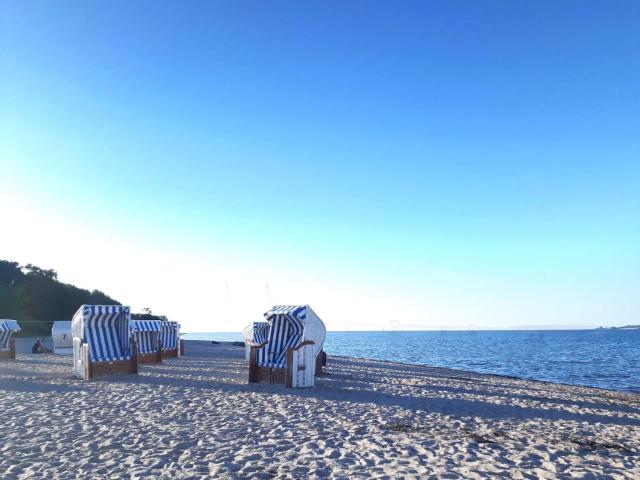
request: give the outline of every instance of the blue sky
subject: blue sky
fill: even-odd
[[[278,303],[309,302],[332,328],[507,328],[524,325],[615,325],[640,321],[640,9],[636,2],[139,2],[0,2],[0,9],[0,173],[4,187],[1,208],[16,228],[9,239],[0,240],[2,257],[58,269],[63,280],[105,290],[126,303],[170,313],[195,330],[238,329],[266,306],[265,282]],[[197,307],[203,300],[221,315],[202,315]],[[121,281],[121,271],[136,271],[135,280]],[[56,241],[42,240],[43,221]],[[193,277],[205,285],[187,287]],[[88,245],[105,242],[98,253]]]

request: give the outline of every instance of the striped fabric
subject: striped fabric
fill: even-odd
[[[253,342],[259,344],[260,344],[267,340],[269,328],[269,322],[253,322]]]
[[[5,350],[9,349],[9,343],[11,336],[14,332],[19,332],[21,329],[16,320],[6,319],[0,319],[0,350]]]
[[[16,320],[8,319],[0,319],[0,331],[8,331],[17,332],[21,331],[21,329],[17,321]]]
[[[161,340],[161,347],[163,350],[174,349],[178,349],[179,334],[179,330],[180,326],[178,322],[172,321],[161,321],[161,330],[160,334]]]
[[[304,321],[306,317],[306,306],[278,306],[266,313],[265,316],[269,324],[268,343],[261,356],[258,351],[258,365],[274,368],[284,368],[286,364],[286,352],[288,348],[294,347],[300,343],[302,339],[304,330]]]
[[[153,353],[157,351],[157,344],[159,339],[161,328],[161,321],[151,320],[131,320],[129,324],[129,328],[132,336],[136,339],[138,351],[140,353]]]
[[[253,322],[253,343],[261,344],[268,339],[269,327],[270,324],[267,322]],[[267,346],[260,348],[257,352],[257,360],[258,364],[266,362],[266,352]]]
[[[0,350],[5,350],[9,349],[9,344],[11,336],[13,332],[9,330],[0,330]]]
[[[160,332],[161,328],[162,321],[158,320],[130,320],[129,325],[130,331],[143,332]]]
[[[291,316],[296,318],[301,321],[304,321],[306,318],[306,306],[294,305],[287,305],[285,306],[276,306],[264,314],[265,318],[269,319],[272,315],[279,314],[283,314]]]
[[[126,360],[131,357],[129,338],[129,307],[117,305],[82,305],[82,313],[84,324],[84,340],[89,344],[89,357],[92,362]]]

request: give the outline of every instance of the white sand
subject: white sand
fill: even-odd
[[[187,341],[187,357],[141,367],[141,374],[106,378],[85,382],[71,378],[71,358],[48,355],[19,355],[17,363],[0,363],[0,478],[362,478],[622,478],[640,478],[640,395],[520,380],[441,369],[335,357],[330,357],[327,375],[319,379],[315,389],[293,390],[278,386],[246,384],[247,370],[242,348]]]

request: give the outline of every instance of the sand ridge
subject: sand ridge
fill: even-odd
[[[167,360],[159,365],[142,365],[139,375],[111,377],[84,382],[71,377],[71,358],[51,355],[19,355],[17,363],[0,363],[0,438],[0,476],[4,478],[141,478],[452,478],[640,478],[640,395],[628,393],[523,380],[444,369],[330,356],[327,374],[319,378],[315,389],[285,389],[280,386],[246,384],[247,370],[242,348],[189,340],[186,358]]]

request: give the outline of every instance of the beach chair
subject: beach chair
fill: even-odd
[[[73,317],[72,322],[74,373],[77,378],[89,379],[99,375],[138,373],[137,354],[137,347],[135,339],[131,337],[129,329],[130,313],[129,307],[118,305],[82,305]]]
[[[73,355],[73,338],[71,332],[71,321],[53,321],[51,336],[53,343],[53,352],[58,355]]]
[[[251,344],[261,344],[266,341],[269,329],[269,322],[252,322],[243,329],[243,336],[245,344],[245,358],[248,362],[250,358]]]
[[[5,360],[15,360],[16,356],[15,338],[11,338],[13,334],[20,331],[21,329],[17,321],[10,319],[0,319],[0,361]]]
[[[130,320],[129,324],[129,328],[131,335],[135,340],[137,345],[137,358],[138,364],[149,363],[158,363],[162,361],[160,334],[161,330],[161,321],[157,320]]]
[[[282,384],[288,387],[313,387],[315,383],[315,377],[318,359],[321,353],[326,334],[326,328],[322,321],[308,305],[296,305],[292,306],[276,306],[264,314],[266,320],[269,325],[267,339],[261,343],[251,343],[249,366],[249,383],[261,383]]]
[[[161,341],[161,352],[162,358],[180,357],[180,356],[184,355],[184,342],[179,337],[180,324],[174,321],[163,320],[161,323],[161,329],[160,333]]]

